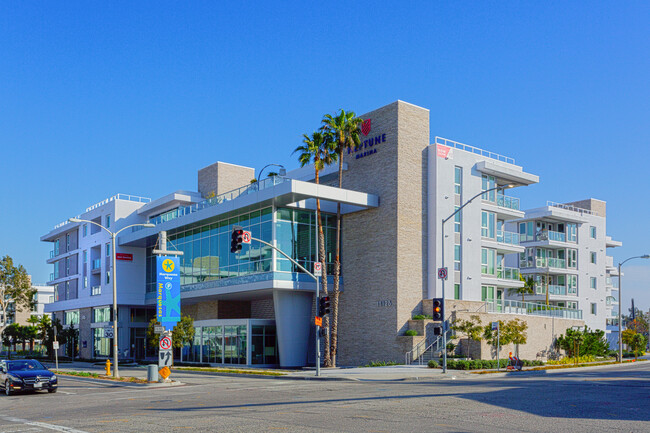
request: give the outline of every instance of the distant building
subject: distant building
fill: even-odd
[[[51,286],[43,285],[31,286],[38,291],[35,295],[35,303],[34,309],[27,309],[23,308],[23,311],[16,311],[15,307],[12,303],[9,307],[7,312],[8,318],[7,324],[17,323],[24,326],[29,324],[27,320],[34,314],[40,318],[44,315],[51,316],[51,313],[45,313],[45,305],[54,302],[54,288]],[[2,323],[2,318],[0,312],[0,323]]]

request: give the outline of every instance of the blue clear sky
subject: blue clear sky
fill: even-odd
[[[540,175],[540,184],[513,191],[525,208],[592,197],[607,201],[608,233],[625,244],[613,252],[616,261],[650,251],[648,181],[650,122],[650,5],[646,2],[466,2],[326,2],[247,2],[224,6],[222,2],[44,2],[0,2],[0,242],[0,252],[24,264],[37,282],[46,281],[52,268],[44,263],[51,246],[38,241],[52,226],[118,191],[155,198],[178,189],[196,190],[196,170],[220,159],[258,168],[270,162],[297,167],[292,151],[300,143],[301,135],[316,129],[323,114],[343,108],[362,113],[399,99],[431,109],[431,133],[513,157],[525,170]],[[650,307],[650,263],[639,260],[626,265],[626,305],[632,295],[643,309]]]

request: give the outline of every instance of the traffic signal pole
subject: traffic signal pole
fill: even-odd
[[[452,218],[471,202],[478,197],[491,191],[501,188],[505,189],[513,187],[513,183],[502,187],[496,186],[481,192],[475,195],[457,209],[448,217],[442,220],[441,235],[442,233],[441,246],[441,256],[442,268],[445,268],[445,223]],[[446,320],[444,316],[442,320],[443,332],[443,373],[447,373],[447,354],[446,350],[447,340],[447,328],[448,328]],[[446,275],[445,278],[441,278],[442,296],[442,310],[445,315],[445,281],[447,277]]]
[[[319,294],[319,278],[317,277],[280,249],[269,243],[260,239],[251,236],[251,240],[259,242],[270,247],[284,256],[301,270],[312,278],[313,278],[316,283],[316,302],[318,302]],[[316,376],[320,376],[320,357],[319,332],[319,327],[317,327],[316,332],[316,345],[315,349],[316,353]],[[318,312],[318,304],[316,304],[316,312]]]

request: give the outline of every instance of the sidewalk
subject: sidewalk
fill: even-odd
[[[214,368],[238,370],[248,370],[252,372],[256,370],[279,372],[282,376],[268,376],[241,374],[241,377],[260,377],[276,379],[317,380],[383,381],[423,380],[436,378],[441,379],[454,379],[458,376],[469,376],[469,371],[449,370],[447,374],[443,375],[442,370],[429,368],[425,365],[401,365],[377,367],[360,367],[320,368],[321,375],[317,378],[315,368],[300,370],[260,369],[225,365]],[[104,364],[94,364],[83,362],[59,363],[58,370],[63,372],[67,371],[88,372],[104,374]],[[120,376],[125,377],[146,378],[147,373],[146,366],[124,366],[119,367]],[[212,372],[208,371],[203,372],[194,370],[186,371],[179,369],[173,369],[173,376],[184,375],[226,375],[231,376],[240,374]],[[45,362],[49,369],[54,369],[54,363]]]

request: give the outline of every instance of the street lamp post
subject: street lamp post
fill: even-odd
[[[279,175],[281,176],[285,176],[286,174],[286,170],[284,166],[280,164],[268,164],[262,168],[259,172],[257,179],[256,179],[258,184],[259,184],[263,170],[268,167],[273,166],[280,167]]]
[[[619,352],[618,356],[619,360],[619,363],[622,363],[622,324],[621,311],[623,303],[622,302],[622,290],[621,269],[622,265],[628,261],[634,259],[639,258],[646,259],[650,259],[650,255],[646,254],[644,255],[631,257],[618,264],[618,290],[619,294],[618,317],[618,338]]]
[[[513,184],[509,184],[502,187],[497,186],[480,192],[463,204],[448,217],[442,220],[442,239],[441,243],[442,251],[441,255],[442,267],[443,269],[445,266],[445,223],[452,218],[471,202],[478,197],[489,192],[502,188],[504,190],[516,186]],[[447,343],[447,323],[445,317],[443,317],[443,373],[447,373],[447,351],[446,347]],[[442,311],[445,312],[445,282],[446,278],[442,278]]]
[[[118,360],[118,338],[117,315],[117,299],[116,276],[116,236],[122,231],[128,228],[137,226],[148,227],[155,227],[153,223],[133,224],[126,226],[115,232],[111,231],[97,222],[76,218],[69,218],[68,222],[75,223],[84,222],[93,224],[103,229],[111,235],[112,270],[113,307],[113,349],[114,377],[119,379]]]

